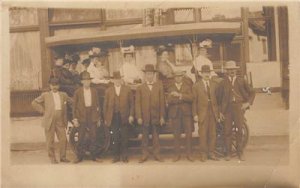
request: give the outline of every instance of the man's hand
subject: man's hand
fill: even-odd
[[[175,91],[173,91],[172,90],[171,95],[175,97],[180,97],[181,94]]]
[[[133,124],[134,120],[133,116],[129,116],[128,120],[129,122],[129,124]]]
[[[245,103],[243,103],[242,106],[242,110],[246,111],[246,110],[250,108],[250,104],[247,102]]]
[[[160,120],[160,124],[162,127],[165,123],[165,122],[164,118],[161,118]]]
[[[143,121],[140,117],[138,120],[138,124],[141,125],[143,124]]]
[[[219,118],[221,122],[225,120],[225,117],[220,111]]]
[[[72,120],[74,127],[79,127],[80,125],[77,119],[76,118]]]
[[[194,122],[198,122],[199,120],[197,115],[195,115],[193,119],[194,119]]]

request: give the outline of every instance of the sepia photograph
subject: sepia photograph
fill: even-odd
[[[2,187],[234,187],[298,187],[300,176],[299,113],[299,68],[292,64],[299,61],[299,45],[293,37],[298,34],[300,5],[296,3],[236,3],[231,6],[226,2],[203,4],[187,2],[156,2],[145,4],[141,2],[97,2],[87,5],[83,2],[63,3],[14,3],[8,1],[1,6],[2,37],[1,46],[6,47],[1,56],[2,125],[1,129],[2,145]]]

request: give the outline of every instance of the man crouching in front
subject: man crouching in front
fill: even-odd
[[[50,159],[52,164],[56,164],[58,163],[55,156],[54,140],[55,132],[59,140],[60,156],[60,162],[64,162],[66,163],[70,161],[66,157],[67,140],[66,136],[67,116],[67,103],[72,103],[72,99],[68,97],[66,93],[58,91],[59,87],[59,80],[56,78],[50,78],[49,82],[51,91],[45,92],[38,97],[32,101],[32,107],[37,111],[43,114],[42,125],[45,129],[46,142],[48,153]]]

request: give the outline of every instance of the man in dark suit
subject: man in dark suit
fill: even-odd
[[[174,71],[175,82],[169,86],[168,91],[168,96],[167,100],[168,106],[168,117],[173,128],[174,132],[174,143],[176,155],[173,161],[175,162],[180,160],[180,140],[182,127],[184,128],[186,141],[186,152],[187,156],[186,156],[189,161],[193,161],[192,156],[192,147],[191,143],[192,139],[193,122],[192,111],[192,105],[193,97],[192,90],[192,86],[182,81],[186,71]]]
[[[67,116],[67,112],[66,108],[68,103],[72,104],[72,99],[68,97],[66,93],[58,91],[59,87],[59,80],[56,78],[50,78],[49,82],[51,91],[44,92],[38,97],[32,101],[32,105],[35,110],[43,114],[42,122],[42,126],[45,128],[46,142],[47,147],[48,151],[48,155],[50,158],[52,164],[56,164],[57,162],[55,155],[54,142],[55,132],[59,140],[60,156],[60,162],[70,162],[66,157],[67,140],[66,136]]]
[[[128,162],[128,126],[133,123],[134,119],[134,101],[132,93],[130,88],[122,83],[122,79],[119,71],[113,73],[112,82],[113,80],[114,85],[107,89],[105,93],[104,106],[103,106],[105,125],[111,128],[113,141],[113,145],[112,145],[114,157],[113,159],[113,163],[117,162],[121,160],[126,163]]]
[[[219,121],[219,112],[216,95],[217,93],[218,84],[212,79],[210,74],[211,70],[208,65],[203,65],[201,69],[201,73],[202,77],[201,81],[198,81],[193,87],[193,111],[194,121],[198,122],[199,129],[200,149],[201,156],[200,158],[202,162],[206,161],[208,157],[213,160],[218,160],[214,153],[216,142],[216,122]]]
[[[163,161],[159,154],[160,150],[159,137],[159,128],[165,124],[165,119],[164,121],[165,113],[165,105],[164,92],[162,84],[160,81],[155,81],[155,75],[156,71],[153,64],[147,64],[144,69],[145,75],[145,82],[137,88],[136,93],[136,102],[135,104],[136,116],[139,125],[142,125],[142,152],[143,154],[140,160],[140,164],[144,162],[148,159],[149,153],[148,148],[149,134],[149,130],[152,134],[153,146],[153,152],[155,160],[162,162]]]
[[[100,121],[100,116],[101,112],[100,111],[99,100],[97,92],[95,88],[90,87],[91,81],[90,75],[87,71],[81,72],[81,80],[83,87],[78,88],[75,92],[73,99],[74,103],[73,108],[73,121],[75,126],[79,126],[77,155],[77,159],[73,163],[78,163],[83,160],[84,152],[84,142],[85,134],[88,133],[90,141],[89,151],[91,152],[92,160],[96,161],[97,146],[96,133],[97,129],[97,125]]]
[[[222,91],[223,95],[221,104],[222,120],[224,120],[224,139],[226,151],[225,160],[230,160],[231,156],[232,138],[232,129],[233,123],[238,128],[237,137],[237,148],[238,156],[241,161],[245,160],[243,153],[243,148],[241,144],[242,134],[242,126],[244,122],[244,114],[245,110],[249,108],[253,103],[255,96],[255,92],[249,85],[246,80],[241,77],[237,77],[237,69],[239,68],[234,61],[229,61],[225,63],[225,67],[227,74],[224,79],[222,83]]]

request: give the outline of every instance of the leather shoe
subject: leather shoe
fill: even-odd
[[[77,158],[72,162],[76,164],[81,162],[83,159],[81,158]]]
[[[139,161],[139,163],[143,163],[147,161],[148,160],[148,156],[143,156]]]
[[[203,154],[200,156],[200,161],[205,162],[206,162],[207,158],[207,155]]]
[[[188,155],[187,157],[187,161],[188,160],[192,162],[194,162],[194,161],[193,157],[192,157]]]
[[[49,159],[51,160],[51,164],[58,164],[57,160],[54,158]]]
[[[212,153],[209,157],[209,159],[216,161],[220,160],[213,154]]]
[[[163,162],[164,161],[159,155],[155,155],[154,158],[155,160],[159,162]]]
[[[238,154],[239,160],[241,161],[245,161],[245,158],[243,153],[239,153],[241,154]]]
[[[116,163],[120,161],[120,157],[114,157],[112,161],[112,163]]]
[[[181,155],[177,155],[173,158],[173,162],[175,162],[179,161],[181,157],[179,156]]]
[[[63,158],[59,160],[61,161],[59,162],[69,163],[71,161],[65,158]]]

